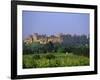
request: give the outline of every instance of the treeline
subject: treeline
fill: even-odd
[[[64,44],[68,46],[80,46],[89,45],[89,37],[88,37],[85,35],[75,35],[73,36],[69,34],[68,35],[64,35],[60,36],[64,39],[63,40],[62,44],[64,45]]]
[[[23,53],[26,54],[32,54],[39,53],[37,54],[46,53],[72,53],[77,55],[81,55],[89,57],[89,40],[85,35],[79,36],[74,35],[76,36],[74,36],[69,35],[65,36],[62,36],[62,37],[64,41],[61,43],[54,43],[50,42],[46,44],[42,44],[38,43],[27,44],[23,43]]]

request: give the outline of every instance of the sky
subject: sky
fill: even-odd
[[[40,11],[42,12],[30,11],[23,11],[22,14],[22,28],[23,36],[24,38],[29,36],[30,35],[34,33],[42,34],[51,35],[62,33],[65,34],[69,34],[74,35],[74,34],[78,35],[82,35],[83,34],[88,35],[89,33],[89,14],[87,13],[72,13],[56,12],[46,12]]]

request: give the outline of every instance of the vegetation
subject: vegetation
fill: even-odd
[[[31,43],[33,44],[24,44],[23,50],[24,48],[23,53],[26,54],[38,54],[51,52],[49,53],[55,53],[59,52],[60,53],[64,53],[68,52],[69,53],[73,53],[77,55],[82,55],[88,57],[89,57],[89,47],[87,46],[65,46],[62,44],[57,44],[59,45],[55,44],[51,44],[51,42],[47,44]]]
[[[35,68],[50,67],[57,67],[72,66],[82,66],[89,65],[89,58],[82,56],[78,56],[71,53],[66,54],[62,53],[56,53],[58,54],[55,53],[51,54],[53,53],[48,53],[44,54],[43,53],[39,54],[33,54],[29,55],[28,53],[28,55],[24,55],[23,60],[23,65],[24,63],[23,68]]]
[[[23,68],[35,68],[50,67],[57,67],[72,66],[82,66],[89,65],[89,37],[88,39],[85,35],[79,36],[74,35],[76,36],[74,36],[68,35],[66,36],[62,36],[62,37],[64,41],[61,43],[54,43],[50,42],[46,44],[42,44],[33,42],[34,43],[30,44],[23,43]]]

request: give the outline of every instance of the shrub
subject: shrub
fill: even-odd
[[[33,68],[33,60],[31,56],[24,56],[23,61],[23,68]]]
[[[55,55],[53,54],[47,54],[46,57],[48,59],[54,59],[55,57]]]
[[[59,47],[57,51],[59,53],[65,53],[66,51],[64,47]]]
[[[41,57],[42,56],[38,54],[34,54],[36,55],[33,55],[33,59],[40,59]]]

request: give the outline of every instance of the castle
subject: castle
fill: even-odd
[[[25,40],[24,38],[24,43],[29,44],[30,44],[34,42],[36,42],[42,44],[46,44],[50,42],[55,43],[61,43],[63,41],[62,34],[54,35],[49,36],[45,35],[40,35],[37,33],[33,33],[35,34],[28,36]]]

